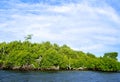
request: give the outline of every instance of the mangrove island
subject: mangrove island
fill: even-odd
[[[65,45],[59,46],[59,45],[55,43],[53,44],[48,41],[47,42],[37,43],[33,43],[28,40],[26,40],[30,38],[28,38],[24,41],[20,41],[2,42],[0,44],[0,69],[5,70],[87,70],[104,71],[119,71],[120,69],[120,63],[117,59],[118,53],[116,52],[108,52],[104,54],[102,55],[104,56],[97,57],[93,54],[88,52],[89,53],[82,52],[84,51],[79,51],[71,49],[69,46]]]

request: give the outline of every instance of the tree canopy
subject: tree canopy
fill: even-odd
[[[117,60],[118,53],[116,52],[107,52],[109,53],[105,53],[104,56],[104,57],[111,58]]]
[[[16,68],[20,69],[21,68],[25,68],[26,66],[33,69],[44,69],[54,67],[59,67],[59,69],[68,69],[83,68],[92,70],[107,71],[119,71],[120,69],[120,63],[117,59],[118,53],[116,52],[109,52],[105,53],[103,57],[96,57],[94,54],[90,53],[86,53],[81,51],[77,51],[72,49],[68,46],[67,45],[59,46],[59,45],[55,43],[55,44],[50,43],[49,41],[40,43],[32,43],[29,41],[27,40],[31,39],[31,35],[30,35],[26,37],[26,40],[28,41],[13,41],[8,43],[4,42],[0,43],[0,68],[7,69],[11,68],[12,69]]]

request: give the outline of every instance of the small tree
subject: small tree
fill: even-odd
[[[105,53],[103,57],[111,58],[117,60],[118,53],[116,52],[107,52],[109,53]]]
[[[25,39],[25,41],[27,41],[31,40],[33,35],[31,34],[28,35],[24,37]]]

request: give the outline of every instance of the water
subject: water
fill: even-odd
[[[38,71],[25,72],[15,71],[8,71],[0,70],[0,82],[120,82],[120,73],[113,73],[101,72],[85,71],[48,71],[44,72]]]

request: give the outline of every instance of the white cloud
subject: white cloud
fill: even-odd
[[[52,12],[61,13],[67,13],[71,11],[72,7],[68,5],[69,6],[53,6],[53,8],[49,8],[48,10]]]
[[[98,48],[103,48],[105,47],[101,44],[97,44],[93,45],[89,45],[79,48],[82,50],[87,52],[90,51],[96,51],[96,49],[98,53],[97,47]],[[100,50],[99,51],[100,53]]]
[[[39,3],[40,4],[30,4],[18,2],[13,5],[13,3],[10,3],[12,8],[8,10],[4,10],[0,11],[1,12],[0,17],[5,18],[6,18],[6,20],[0,20],[4,23],[0,23],[0,32],[1,30],[4,36],[6,32],[12,34],[10,35],[5,35],[11,37],[11,38],[6,37],[2,37],[1,41],[8,39],[8,41],[11,40],[20,39],[24,38],[25,35],[29,34],[33,34],[34,41],[44,41],[48,40],[53,42],[57,42],[59,44],[67,44],[71,46],[71,47],[75,49],[79,49],[88,52],[94,52],[92,53],[103,52],[108,51],[112,49],[111,45],[120,45],[120,36],[118,35],[120,28],[119,29],[120,23],[120,17],[114,9],[110,6],[105,3],[103,5],[97,6],[92,6],[93,3],[85,1],[85,2],[76,3],[72,3],[60,5],[51,5]],[[114,50],[119,50],[115,48],[114,48]],[[8,20],[9,17],[10,20]]]

